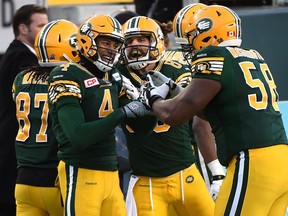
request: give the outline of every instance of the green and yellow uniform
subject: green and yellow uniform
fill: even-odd
[[[61,161],[59,167],[59,174],[61,190],[65,201],[65,213],[68,215],[126,215],[125,205],[122,193],[119,186],[119,181],[117,169],[117,160],[115,144],[114,128],[122,122],[125,118],[124,113],[118,109],[118,96],[121,89],[117,82],[122,79],[120,74],[113,74],[113,78],[109,81],[105,79],[100,79],[78,64],[71,63],[54,68],[49,77],[49,105],[53,123],[54,131],[59,142],[60,148],[58,155]]]
[[[224,209],[224,213],[216,208],[216,215],[281,215],[280,212],[284,212],[287,206],[288,194],[288,172],[287,168],[288,160],[288,143],[281,116],[277,102],[279,98],[276,90],[276,86],[269,68],[261,55],[256,51],[230,47],[215,47],[209,46],[199,51],[193,58],[192,67],[194,75],[193,79],[210,79],[215,80],[221,83],[221,90],[209,104],[205,107],[204,114],[211,124],[216,140],[219,161],[225,166],[228,166],[226,178],[223,183],[217,201],[217,205]],[[224,197],[223,194],[230,194],[230,197]]]
[[[188,123],[190,124],[189,128],[190,130],[191,142],[195,156],[197,168],[198,168],[202,176],[205,181],[207,186],[210,186],[210,180],[212,177],[212,175],[210,171],[206,165],[202,156],[197,145],[192,128],[193,120],[193,119]],[[191,68],[190,64],[188,62],[184,57],[185,54],[183,52],[181,48],[177,48],[179,49],[171,49],[166,50],[163,57],[162,56],[162,60],[173,61],[177,61],[183,65],[187,66],[187,67]]]
[[[173,206],[178,215],[213,215],[214,209],[214,203],[200,174],[195,165],[195,157],[192,150],[189,126],[189,122],[177,127],[173,127],[158,121],[152,132],[148,135],[143,135],[134,131],[129,125],[121,125],[126,136],[129,153],[129,160],[133,175],[131,179],[140,177],[133,188],[130,186],[129,190],[133,190],[133,194],[136,202],[138,215],[151,215],[151,211],[155,215],[168,215],[169,206]],[[159,71],[179,84],[184,87],[191,81],[191,72],[189,67],[173,60],[160,61],[154,70]],[[126,76],[136,87],[140,87],[142,82],[141,75],[134,71],[126,68],[123,66],[118,68],[124,76]],[[143,124],[139,123],[139,127],[143,127]]]
[[[16,106],[16,114],[19,126],[19,129],[16,137],[15,146],[18,169],[18,173],[16,183],[15,194],[17,206],[17,215],[63,215],[63,208],[61,202],[61,197],[59,188],[55,186],[55,181],[58,173],[57,168],[59,161],[57,157],[58,143],[53,133],[51,122],[49,118],[48,99],[47,95],[48,85],[48,81],[40,81],[36,82],[32,77],[35,72],[27,72],[23,71],[16,76],[13,85],[13,96]]]

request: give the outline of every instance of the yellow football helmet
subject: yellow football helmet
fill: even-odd
[[[105,72],[110,71],[115,65],[118,61],[120,54],[120,50],[124,42],[124,38],[122,34],[122,28],[120,23],[114,18],[108,15],[100,14],[88,18],[80,25],[77,36],[77,47],[81,54],[82,55],[96,66],[100,71]],[[115,50],[109,49],[109,52],[113,53],[113,56],[111,53],[111,61],[107,62],[102,59],[98,51],[98,47],[97,40],[100,37],[108,37],[113,40],[117,41],[119,46],[115,54]]]
[[[37,35],[35,39],[34,45],[38,59],[39,65],[43,67],[54,67],[60,65],[69,61],[78,62],[80,59],[78,53],[76,49],[76,37],[78,29],[76,25],[68,20],[61,19],[52,21],[45,25]]]
[[[191,17],[199,10],[207,6],[207,5],[200,3],[194,3],[186,6],[179,11],[178,12],[175,16],[173,20],[173,31],[175,35],[175,42],[179,44],[187,44],[188,42],[188,41],[185,37],[185,31],[188,25],[188,22]]]
[[[137,16],[130,19],[124,23],[123,28],[123,32],[125,40],[126,40],[132,37],[139,36],[143,36],[148,37],[150,41],[150,45],[147,53],[143,58],[142,56],[138,58],[134,59],[129,58],[129,54],[127,52],[128,47],[125,43],[123,58],[124,58],[124,63],[129,67],[133,69],[138,70],[143,68],[147,66],[147,64],[158,62],[163,55],[165,51],[164,36],[162,31],[159,25],[153,19],[143,16]],[[142,45],[136,45],[139,47]]]
[[[216,5],[212,5],[204,8],[200,10],[188,21],[188,25],[185,31],[186,37],[188,38],[189,44],[195,49],[193,50],[198,50],[202,48],[210,45],[215,46],[240,46],[242,41],[241,38],[241,21],[238,15],[232,10],[224,6]]]

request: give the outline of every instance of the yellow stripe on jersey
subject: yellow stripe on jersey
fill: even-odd
[[[219,62],[223,61],[222,62],[224,61],[224,57],[205,57],[207,58],[203,57],[205,58],[200,58],[192,62],[192,65],[194,65],[200,62],[207,61],[205,62],[214,61],[221,61]]]
[[[139,83],[140,86],[143,81],[141,78],[142,77],[138,77],[140,76],[138,75],[129,68],[128,69],[128,70],[130,74],[134,80],[135,81]]]
[[[158,64],[155,69],[157,71],[161,71],[161,69],[163,65],[164,61],[161,59],[158,63]]]
[[[191,81],[192,80],[191,73],[189,72],[185,73],[184,73],[179,76],[175,81],[175,82],[181,86],[186,85],[188,85]]]

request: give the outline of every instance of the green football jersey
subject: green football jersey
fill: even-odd
[[[161,59],[161,60],[172,61],[170,60],[174,61],[178,61],[181,64],[187,66],[191,67],[190,66],[190,65],[186,59],[185,60],[184,55],[185,55],[181,48],[177,49],[173,49],[169,50],[171,49],[165,51],[164,55]]]
[[[61,160],[68,164],[75,166],[89,169],[106,170],[117,170],[117,162],[114,131],[115,127],[121,123],[125,118],[124,113],[118,109],[118,97],[121,86],[117,84],[121,78],[119,73],[112,76],[110,80],[96,78],[95,76],[84,68],[77,64],[70,63],[53,69],[49,77],[49,104],[51,115],[53,119],[53,128],[60,145],[60,149],[58,155]],[[73,121],[65,121],[64,114],[69,111],[69,116],[73,117]]]
[[[204,114],[211,124],[216,140],[218,157],[222,165],[227,165],[233,156],[241,151],[249,149],[265,147],[275,145],[281,143],[288,143],[277,101],[279,98],[271,71],[261,55],[256,50],[247,50],[235,47],[218,47],[210,46],[201,50],[193,57],[192,68],[195,79],[200,78],[216,80],[220,82],[222,87],[220,91],[204,110]]]
[[[165,177],[188,167],[195,162],[195,157],[192,150],[191,141],[188,122],[178,127],[172,127],[159,121],[158,121],[153,131],[148,135],[144,135],[134,132],[132,128],[127,125],[121,125],[126,136],[128,151],[129,149],[129,160],[133,175],[155,177]],[[184,87],[191,81],[191,70],[185,65],[183,65],[176,61],[170,60],[165,61],[160,61],[155,69],[162,72],[165,76],[169,77]],[[130,79],[133,84],[138,88],[142,82],[141,75],[134,71],[128,69],[123,66],[118,68],[124,76]],[[143,124],[139,122],[139,127],[144,127],[147,122],[143,121]]]
[[[16,113],[19,126],[15,144],[17,162],[19,167],[55,168],[57,167],[59,161],[57,157],[58,143],[52,131],[52,124],[49,118],[48,99],[47,95],[48,87],[48,81],[44,82],[40,81],[36,84],[30,77],[32,72],[27,73],[21,72],[16,77],[13,84],[13,96],[16,106]]]
[[[173,62],[176,61],[185,66],[190,68],[191,66],[188,62],[184,57],[184,54],[181,48],[177,49],[166,50],[164,55],[161,59],[161,60],[170,61],[172,60]],[[193,118],[190,122],[190,128],[189,126],[190,132],[192,146],[193,144],[195,148],[197,146],[196,142],[192,128]],[[199,153],[195,152],[196,154],[194,155],[198,154]],[[197,149],[193,149],[196,150],[197,152]]]

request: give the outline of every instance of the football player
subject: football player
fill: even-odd
[[[238,15],[232,10],[226,7],[214,4],[199,11],[189,21],[185,33],[193,52],[196,51],[192,58],[193,80],[180,94],[170,100],[163,100],[169,92],[163,83],[162,86],[144,89],[143,95],[147,96],[146,100],[156,114],[158,118],[164,122],[175,126],[187,121],[197,114],[207,118],[212,126],[216,141],[219,160],[223,166],[227,166],[227,174],[224,180],[218,197],[216,201],[215,216],[232,215],[243,215],[247,216],[262,215],[285,215],[288,202],[288,143],[279,107],[277,102],[279,98],[271,71],[264,59],[256,50],[241,48],[241,21]]]
[[[117,168],[117,158],[115,144],[114,128],[128,117],[137,117],[133,111],[141,109],[146,110],[145,106],[139,102],[133,102],[120,109],[118,107],[118,96],[122,90],[120,73],[108,73],[118,61],[119,53],[124,41],[120,23],[110,16],[99,14],[86,19],[80,26],[77,33],[77,48],[79,52],[80,60],[79,65],[73,62],[55,67],[49,76],[49,107],[54,126],[56,136],[59,141],[59,153],[60,163],[58,168],[61,192],[63,196],[65,205],[64,207],[65,215],[113,215],[126,216],[126,210],[123,195],[119,186],[119,180]]]
[[[128,215],[169,215],[169,206],[172,206],[178,215],[213,215],[214,211],[214,203],[205,184],[201,175],[195,165],[195,157],[192,150],[189,127],[188,122],[177,127],[173,127],[149,116],[146,120],[140,119],[133,120],[138,122],[138,128],[146,127],[151,122],[156,121],[153,131],[144,135],[128,125],[121,125],[126,136],[129,153],[129,160],[133,175],[131,176],[126,200],[128,211]],[[145,77],[150,70],[154,70],[154,73],[162,73],[174,80],[183,87],[189,84],[191,76],[190,68],[174,60],[162,60],[166,48],[164,44],[164,37],[160,27],[154,20],[143,16],[138,16],[130,19],[124,24],[123,29],[125,41],[125,46],[123,49],[124,64],[116,68],[126,77],[131,81],[133,85],[137,88],[145,81]],[[133,91],[129,87],[128,85],[127,91]]]
[[[221,166],[218,160],[216,155],[215,142],[214,136],[211,132],[211,126],[207,121],[195,116],[191,122],[192,126],[191,136],[193,148],[196,156],[196,163],[207,185],[214,200],[216,199],[220,189],[223,179],[219,178],[219,177],[213,180],[213,176],[218,176],[221,172],[221,176],[225,177],[225,173],[221,171]],[[175,42],[181,46],[181,48],[179,52],[174,51],[174,55],[168,55],[181,60],[190,66],[189,59],[190,61],[193,54],[190,51],[190,47],[187,39],[185,36],[185,31],[188,25],[189,19],[199,10],[207,6],[201,3],[194,3],[186,6],[181,9],[175,16],[173,20],[173,30],[175,37]],[[214,152],[213,156],[206,155],[202,156],[201,150],[203,144],[197,145],[197,142],[209,142],[212,150],[208,153]],[[203,153],[206,154],[205,150],[202,150]],[[176,56],[181,56],[182,58],[178,57]],[[209,169],[206,169],[208,165]],[[208,164],[207,166],[204,164]]]
[[[40,66],[34,66],[18,74],[15,79],[13,85],[13,96],[16,106],[16,115],[19,125],[19,129],[17,134],[15,143],[18,172],[16,183],[15,193],[17,208],[17,215],[52,215],[59,216],[63,215],[63,207],[59,187],[55,183],[58,174],[57,169],[59,161],[57,156],[58,146],[58,142],[53,134],[48,105],[48,84],[47,79],[50,72],[55,66],[68,62],[67,58],[77,61],[76,49],[73,40],[75,38],[78,29],[76,25],[69,21],[65,20],[57,20],[47,23],[37,35],[35,41],[35,48]]]

